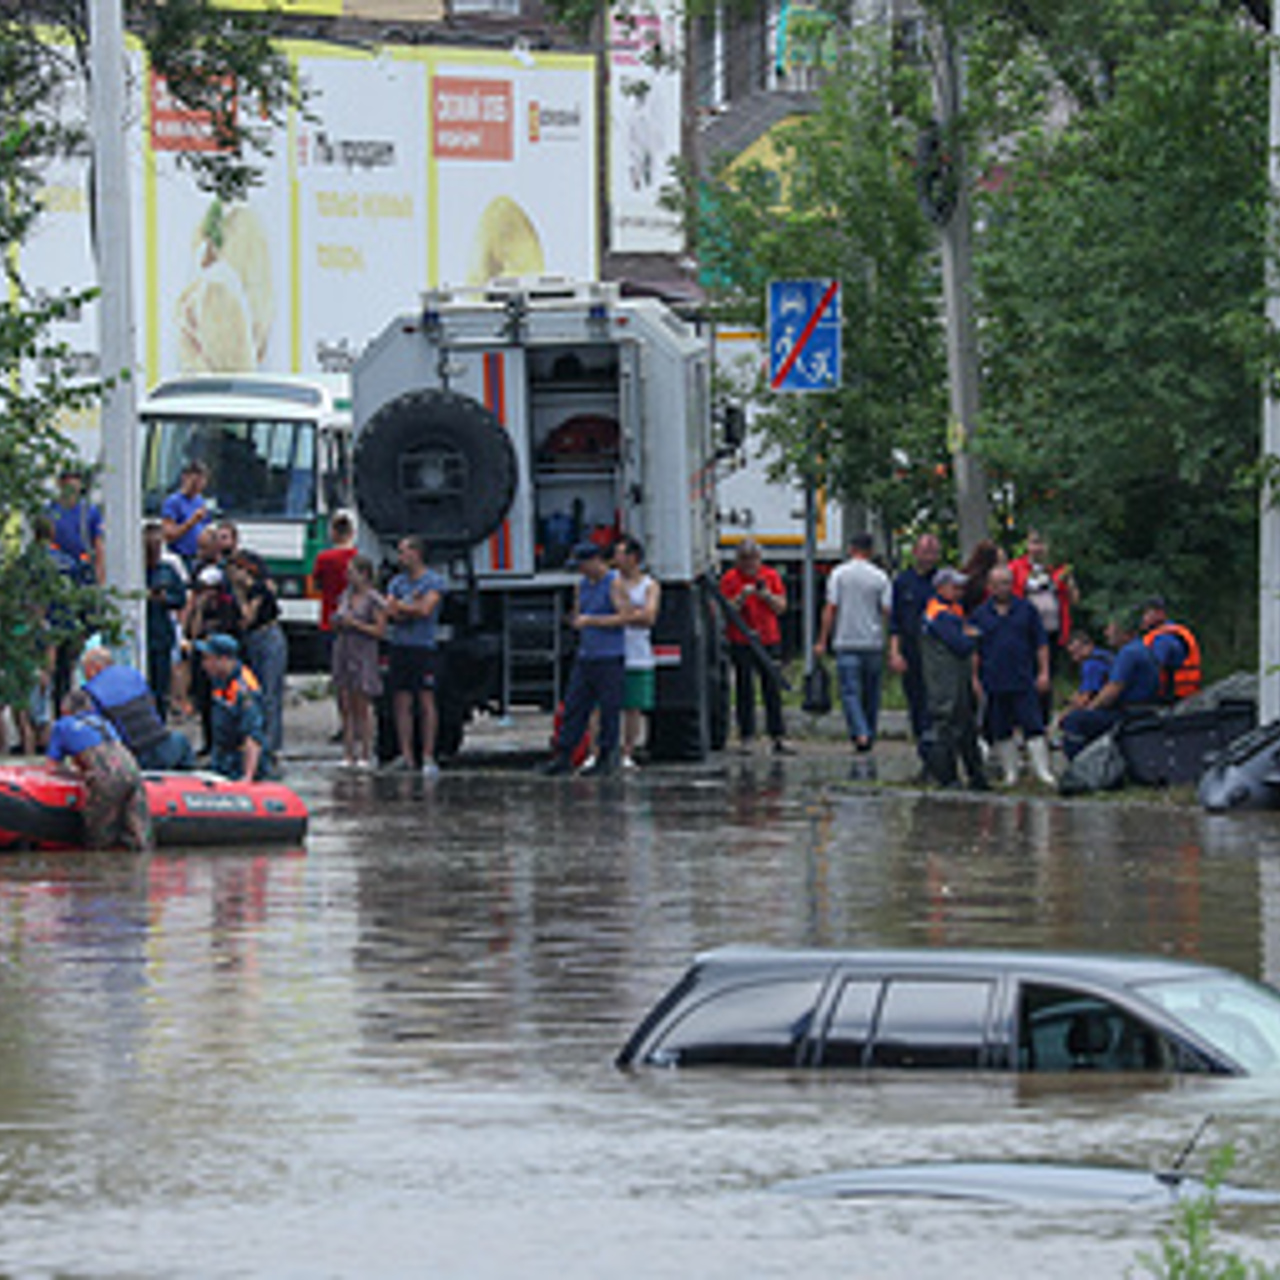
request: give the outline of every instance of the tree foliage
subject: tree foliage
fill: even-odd
[[[51,294],[23,279],[17,250],[39,227],[45,167],[55,159],[86,154],[92,126],[75,104],[85,101],[92,0],[46,0],[42,3],[0,6],[0,234],[8,250],[3,260],[7,286],[0,303],[0,509],[0,618],[0,704],[22,700],[42,655],[42,624],[52,618],[55,628],[87,615],[87,593],[54,573],[44,548],[30,544],[30,524],[52,497],[52,481],[76,452],[57,424],[96,403],[102,388],[85,380],[69,349],[56,338],[56,323],[74,315],[96,295],[90,280],[81,289]],[[265,17],[222,10],[205,0],[140,0],[127,11],[133,29],[146,46],[152,68],[167,78],[171,92],[189,109],[206,112],[223,149],[187,157],[198,184],[229,199],[242,194],[257,174],[255,159],[264,142],[259,130],[267,120],[282,121],[289,105],[303,98],[288,76],[287,64],[269,43]]]
[[[945,357],[937,309],[938,285],[933,235],[918,206],[913,168],[918,122],[928,112],[925,85],[915,70],[895,58],[883,33],[849,33],[838,65],[827,80],[815,112],[775,132],[777,163],[726,161],[691,187],[686,207],[698,257],[718,315],[764,329],[767,283],[773,279],[838,278],[843,292],[842,388],[835,392],[796,396],[771,393],[762,377],[748,391],[759,410],[756,422],[776,451],[779,468],[792,476],[814,475],[841,501],[871,506],[893,527],[905,524],[923,507],[951,501],[945,475]]]
[[[1254,602],[1256,496],[1246,477],[1257,456],[1262,377],[1270,355],[1263,314],[1266,217],[1267,55],[1259,36],[1214,4],[1189,4],[1164,26],[1130,20],[1114,45],[1124,51],[1106,66],[1106,92],[1087,105],[1027,116],[1013,157],[990,171],[996,182],[983,201],[979,269],[985,378],[982,440],[988,463],[1015,489],[1020,523],[1044,525],[1075,561],[1094,605],[1114,606],[1160,590],[1201,625],[1247,626]]]

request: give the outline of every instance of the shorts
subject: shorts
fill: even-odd
[[[404,645],[393,645],[389,647],[388,687],[392,693],[405,692],[411,693],[434,690],[436,677],[436,650],[420,646]]]
[[[652,711],[655,703],[655,689],[656,681],[654,668],[632,668],[625,671],[622,710]]]

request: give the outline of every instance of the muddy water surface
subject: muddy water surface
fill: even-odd
[[[0,864],[0,1272],[14,1276],[738,1277],[758,1274],[926,1277],[1121,1276],[1169,1219],[1153,1211],[814,1201],[774,1193],[778,1181],[882,1162],[995,1158],[1151,1166],[1168,1160],[1207,1113],[1217,1116],[1210,1136],[1237,1148],[1236,1182],[1280,1187],[1280,1080],[1151,1085],[975,1079],[819,1079],[725,1073],[619,1075],[609,1062],[631,1025],[699,949],[731,941],[824,945],[986,945],[1151,951],[1195,956],[1280,980],[1280,814],[1224,817],[1142,805],[997,798],[985,802],[849,787],[830,761],[803,759],[645,772],[623,783],[551,782],[513,771],[464,771],[439,780],[338,778],[319,771],[298,781],[315,808],[306,856],[248,850],[135,857],[12,856]],[[1274,1211],[1234,1210],[1224,1217],[1224,1240],[1256,1257],[1280,1262],[1280,1221]]]

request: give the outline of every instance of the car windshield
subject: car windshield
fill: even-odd
[[[1280,1069],[1280,994],[1262,985],[1227,975],[1145,983],[1139,985],[1142,993],[1195,1033],[1221,1050],[1250,1072],[1274,1071]]]

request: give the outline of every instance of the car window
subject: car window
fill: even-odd
[[[864,1065],[865,1054],[882,986],[881,979],[847,981],[841,985],[833,1003],[832,1012],[821,1049],[820,1064],[825,1067],[859,1067]]]
[[[1251,1072],[1280,1070],[1280,996],[1271,989],[1232,975],[1223,974],[1185,980],[1145,983],[1139,988],[1144,995]]]
[[[809,1030],[822,984],[820,977],[745,984],[712,994],[675,1021],[648,1056],[656,1065],[723,1064],[773,1066],[794,1066]]]
[[[1175,1056],[1165,1036],[1112,1002],[1092,994],[1061,986],[1029,983],[1021,986],[1019,995],[1017,1069],[1036,1072],[1061,1072],[1092,1070],[1117,1072],[1166,1070]],[[1195,1064],[1190,1062],[1182,1069],[1194,1069]]]
[[[899,979],[888,982],[867,1063],[879,1067],[964,1069],[983,1065],[993,983],[986,981],[964,981]]]

